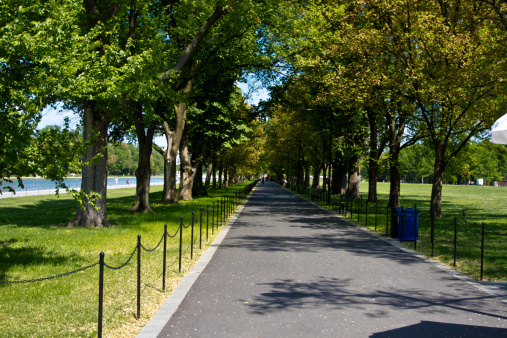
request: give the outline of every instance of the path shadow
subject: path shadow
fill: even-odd
[[[432,291],[415,289],[392,289],[368,291],[364,289],[358,290],[352,286],[350,279],[329,278],[321,276],[310,282],[299,282],[293,279],[284,279],[269,283],[257,284],[262,287],[271,289],[269,291],[262,293],[249,300],[239,299],[247,308],[251,314],[264,315],[277,312],[285,312],[299,309],[342,310],[357,310],[362,311],[362,315],[369,318],[391,317],[393,310],[401,311],[414,310],[426,314],[437,314],[457,313],[462,315],[475,314],[491,318],[491,321],[506,320],[505,311],[500,309],[492,309],[490,301],[491,297],[484,294],[468,296],[457,297],[455,293],[440,293],[437,298]],[[507,329],[501,332],[507,333]]]
[[[381,332],[370,335],[373,338],[382,338],[411,337],[415,338],[420,337],[424,338],[429,337],[463,338],[468,337],[507,337],[507,329],[459,324],[435,322],[431,321],[422,321],[419,323],[391,330]]]
[[[333,234],[325,233],[321,233],[310,236],[276,236],[254,235],[234,237],[234,231],[231,231],[227,240],[221,244],[221,249],[235,249],[248,250],[254,252],[302,252],[313,253],[325,250],[332,250],[353,252],[355,256],[372,257],[392,260],[403,265],[420,264],[422,261],[416,257],[404,254],[397,248],[373,237],[356,233],[350,233],[346,235],[342,233]]]

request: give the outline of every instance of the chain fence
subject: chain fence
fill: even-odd
[[[105,262],[105,255],[103,251],[99,253],[99,261],[93,263],[75,270],[47,277],[15,281],[0,281],[0,285],[30,283],[54,279],[63,277],[83,271],[99,265],[99,292],[98,329],[97,331],[98,337],[102,337],[103,321],[104,287],[104,269],[117,270],[124,268],[131,262],[133,257],[137,252],[137,313],[136,318],[139,319],[141,315],[140,311],[141,301],[141,251],[152,252],[160,248],[163,242],[163,254],[162,291],[165,291],[166,264],[167,238],[175,238],[179,233],[179,272],[181,272],[183,251],[182,252],[183,240],[183,230],[191,228],[191,237],[190,241],[191,249],[191,261],[193,257],[194,229],[194,212],[192,212],[192,216],[187,227],[183,222],[183,216],[180,217],[180,224],[173,236],[167,233],[167,224],[164,225],[164,231],[155,247],[151,249],[147,249],[141,242],[141,235],[137,235],[137,244],[132,252],[126,261],[118,266],[111,266]],[[214,202],[211,210],[212,214],[212,230],[216,225],[217,231],[220,224],[224,224],[229,216],[233,213],[251,191],[258,182],[258,180]],[[206,220],[206,229],[209,225],[209,214],[210,210],[208,205],[205,212]],[[203,209],[201,208],[199,217],[201,230],[199,237],[202,237],[202,229]]]
[[[373,227],[374,231],[386,237],[396,238],[401,242],[413,242],[413,249],[426,255],[426,250],[431,258],[435,256],[436,240],[440,241],[439,250],[445,251],[450,244],[452,246],[453,266],[456,267],[456,260],[461,248],[478,248],[473,252],[477,252],[476,258],[470,257],[465,258],[472,261],[479,261],[479,278],[482,282],[484,275],[485,248],[493,241],[507,239],[507,234],[490,227],[483,222],[479,224],[470,224],[466,214],[467,208],[461,210],[462,219],[457,216],[453,219],[441,217],[435,217],[435,213],[429,212],[427,217],[420,217],[420,211],[415,204],[413,208],[391,208],[386,201],[368,202],[362,195],[358,198],[342,195],[329,195],[325,190],[308,188],[300,189],[292,185],[288,189],[317,204],[332,210],[357,223],[369,227]],[[415,211],[417,220],[410,224],[410,228],[406,228],[401,211],[409,209]],[[414,234],[411,239],[406,240],[402,232]],[[421,246],[419,251],[417,245]],[[398,230],[402,231],[401,235]]]

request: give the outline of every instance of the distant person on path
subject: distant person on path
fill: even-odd
[[[286,179],[284,178],[283,177],[282,184],[283,182],[282,187],[284,187],[285,189],[286,183]]]
[[[118,184],[118,180],[117,176],[114,180],[116,186]]]
[[[129,179],[126,180],[126,185],[129,186]]]
[[[263,176],[261,182],[262,180],[262,184],[264,184],[264,182],[265,178]]]

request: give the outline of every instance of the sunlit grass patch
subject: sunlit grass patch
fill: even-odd
[[[63,194],[57,197],[51,195],[6,199],[0,200],[0,281],[16,281],[41,278],[58,275],[97,263],[102,250],[105,254],[105,263],[115,268],[125,263],[136,248],[138,234],[144,247],[151,250],[161,241],[166,223],[169,236],[174,235],[178,230],[181,215],[185,226],[189,225],[194,210],[193,260],[190,259],[191,243],[191,228],[183,230],[183,246],[182,273],[178,270],[179,236],[167,239],[167,263],[166,290],[162,292],[162,267],[163,251],[161,246],[152,252],[141,251],[142,272],[141,281],[141,318],[137,320],[137,251],[127,267],[117,270],[105,269],[104,316],[103,334],[110,337],[134,336],[151,317],[183,277],[193,266],[200,256],[210,245],[218,233],[215,229],[199,240],[199,219],[201,206],[205,215],[207,205],[248,184],[212,192],[209,196],[174,205],[159,205],[161,186],[152,186],[150,197],[154,212],[150,214],[134,214],[127,212],[133,201],[134,188],[113,190],[109,191],[107,204],[108,218],[114,226],[106,228],[64,228],[53,225],[70,221],[75,213],[77,206],[71,197]],[[97,335],[98,291],[98,265],[58,278],[36,282],[16,284],[0,284],[0,336],[17,337],[46,337],[53,336],[85,337]]]

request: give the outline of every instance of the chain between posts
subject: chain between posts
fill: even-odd
[[[58,278],[70,275],[79,272],[86,270],[99,264],[101,262],[96,262],[87,266],[68,272],[52,276],[34,279],[17,281],[0,281],[0,284],[18,284],[36,282]]]
[[[148,252],[152,252],[156,250],[160,245],[164,239],[164,238],[166,234],[165,231],[157,245],[152,249],[146,249],[142,244],[141,246],[144,250]]]
[[[122,268],[126,266],[130,261],[138,249],[138,248],[137,244],[134,250],[130,256],[127,260],[126,262],[121,265],[117,267],[114,267],[110,266],[104,262],[104,266],[108,268],[113,270],[117,270]]]
[[[183,229],[192,226],[192,246],[191,251],[193,251],[194,212],[192,212],[192,218],[191,222],[188,226],[184,226],[183,221],[183,217],[180,217],[180,224],[174,235],[167,234],[167,224],[164,225],[164,232],[159,241],[153,249],[147,249],[141,242],[141,235],[137,235],[138,239],[137,244],[127,260],[119,266],[112,266],[105,263],[105,256],[104,252],[100,252],[99,261],[72,271],[48,277],[17,281],[0,281],[0,284],[15,284],[28,283],[49,280],[66,276],[89,269],[99,264],[99,292],[98,329],[97,331],[98,337],[102,337],[103,311],[104,287],[104,269],[119,270],[126,266],[132,259],[136,252],[138,253],[137,284],[137,314],[136,318],[140,319],[141,287],[141,249],[148,252],[152,252],[159,248],[162,242],[164,242],[163,264],[163,284],[162,289],[165,290],[166,258],[167,242],[167,238],[174,238],[180,233],[180,253],[179,270],[181,273],[181,263],[182,241]],[[233,196],[228,196],[216,202],[217,217],[216,221],[218,230],[219,222],[225,222],[226,218],[232,214],[234,208],[239,201],[238,192]],[[202,249],[202,233],[203,211],[201,206],[199,221],[200,231],[199,235],[200,239],[198,243]],[[209,221],[209,205],[206,206],[206,241],[210,240],[208,234]],[[212,232],[214,227],[215,202],[213,202],[212,211]],[[246,187],[240,190],[243,194],[247,193]],[[250,192],[253,185],[248,186]],[[193,252],[191,252],[191,257],[193,256]]]

